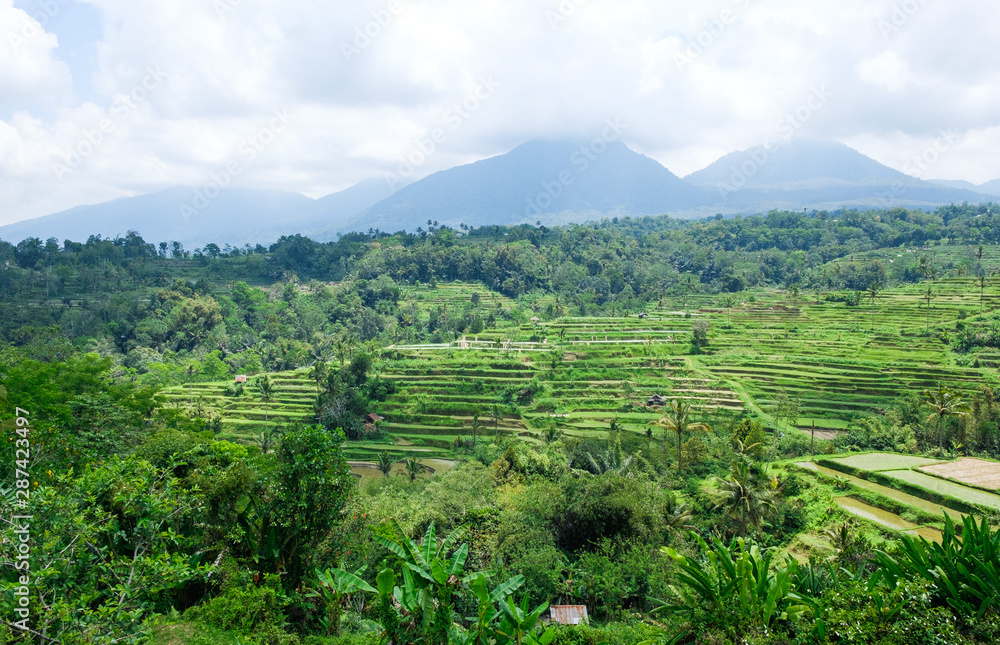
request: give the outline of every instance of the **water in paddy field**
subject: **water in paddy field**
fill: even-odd
[[[942,538],[941,532],[935,529],[921,526],[912,523],[895,514],[867,504],[849,497],[840,497],[835,500],[838,505],[846,511],[851,514],[877,523],[888,528],[924,538],[930,541],[940,542]]]
[[[369,479],[384,477],[374,462],[358,461],[349,461],[350,470],[351,474],[362,481]],[[428,467],[427,474],[432,474],[446,472],[454,468],[458,463],[453,460],[449,460],[433,458],[419,459],[418,462]],[[391,472],[393,476],[401,476],[406,474],[405,464],[401,461],[394,464]]]
[[[939,517],[944,513],[948,514],[954,522],[961,523],[964,515],[957,511],[906,493],[822,466],[816,464],[812,462],[797,462],[797,466],[832,477],[839,477],[858,487],[878,493],[912,507],[920,509]]]

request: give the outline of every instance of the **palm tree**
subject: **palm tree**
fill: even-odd
[[[930,303],[932,296],[932,290],[930,286],[928,286],[923,298],[926,302],[926,324],[925,331],[929,333],[929,321]]]
[[[489,407],[489,412],[490,416],[494,419],[495,425],[495,437],[498,436],[498,424],[499,418],[503,417],[503,411],[502,406],[498,403],[492,403]]]
[[[871,331],[874,332],[875,307],[882,288],[882,285],[876,281],[872,281],[868,286],[867,293],[869,300],[872,305],[872,322]]]
[[[672,536],[676,534],[681,534],[695,527],[690,523],[693,518],[693,513],[691,507],[685,502],[678,501],[675,495],[672,493],[668,495],[664,508],[665,525],[668,535]]]
[[[329,367],[327,363],[321,360],[317,360],[309,373],[310,378],[315,381],[316,385],[317,393],[319,393],[321,383],[325,381],[329,373]]]
[[[984,295],[985,285],[987,280],[987,276],[984,271],[980,270],[980,274],[978,278],[980,286],[981,293],[980,294],[980,317],[983,313],[983,309]]]
[[[405,461],[405,467],[406,473],[409,477],[412,483],[418,475],[424,472],[429,468],[412,457]]]
[[[477,436],[478,430],[481,426],[480,417],[480,411],[475,411],[473,418],[472,426],[473,436],[473,445],[476,445],[477,441]]]
[[[769,483],[755,474],[747,461],[740,459],[732,463],[729,475],[724,479],[716,478],[718,489],[715,509],[724,509],[727,518],[735,517],[739,521],[742,533],[746,532],[749,525],[760,527],[764,520],[776,510],[773,488],[769,488]]]
[[[944,419],[949,416],[963,417],[972,412],[969,404],[957,393],[941,384],[937,390],[924,390],[924,398],[933,411],[926,419],[926,423],[931,423],[936,419],[938,424],[939,446],[939,454],[943,454],[943,429]]]
[[[195,372],[195,366],[194,362],[190,362],[186,370],[187,376],[188,374],[189,383],[190,403],[193,409],[194,404],[193,389],[193,376]]]
[[[689,421],[692,409],[691,404],[676,399],[670,402],[669,414],[650,422],[646,425],[656,425],[664,429],[664,432],[671,430],[677,434],[677,449],[678,471],[681,471],[681,437],[683,432],[687,430],[703,432],[710,432],[712,427],[703,423],[694,423]]]
[[[376,465],[379,471],[386,477],[390,476],[392,467],[394,463],[386,450],[378,454],[378,461]]]
[[[727,311],[728,324],[731,326],[731,309],[735,306],[736,302],[734,297],[728,294],[723,300],[723,306]]]
[[[255,381],[257,392],[265,404],[265,434],[267,431],[268,423],[269,403],[274,393],[274,384],[266,374]]]
[[[260,436],[256,439],[256,443],[260,446],[263,454],[268,454],[275,441],[282,433],[280,426],[276,426],[273,430],[269,430],[266,428],[261,432]]]

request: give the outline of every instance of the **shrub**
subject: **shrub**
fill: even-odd
[[[283,610],[289,602],[281,588],[280,578],[276,573],[264,576],[259,586],[232,584],[220,595],[201,606],[189,610],[186,615],[206,624],[237,632],[243,636],[252,636],[269,645],[295,642],[295,637],[283,631],[285,622]]]

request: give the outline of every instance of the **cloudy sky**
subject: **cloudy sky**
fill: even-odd
[[[837,139],[892,167],[926,178],[965,179],[978,183],[1000,177],[1000,51],[995,34],[1000,4],[993,0],[842,0],[834,4],[783,0],[351,0],[0,0],[0,224],[177,185],[199,186],[224,175],[232,185],[288,190],[318,197],[398,169],[402,159],[415,158],[414,177],[498,154],[534,137],[586,139],[599,135],[608,118],[625,124],[624,142],[683,176],[734,150],[759,144],[778,133]]]

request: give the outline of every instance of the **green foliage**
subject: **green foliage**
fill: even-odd
[[[773,483],[757,472],[746,460],[738,459],[732,463],[729,475],[725,478],[715,478],[718,489],[715,499],[717,509],[723,509],[727,518],[734,518],[738,523],[740,532],[745,533],[749,527],[760,527],[765,520],[776,512]]]
[[[699,544],[704,561],[689,558],[668,547],[663,547],[663,553],[673,559],[678,568],[677,578],[683,585],[679,587],[671,587],[677,600],[668,601],[656,600],[663,610],[685,615],[690,621],[697,612],[735,613],[740,621],[749,625],[767,627],[776,621],[797,621],[810,614],[810,607],[793,590],[793,581],[798,572],[798,565],[791,557],[772,574],[770,555],[762,554],[756,545],[748,546],[743,538],[728,547],[715,537],[710,545],[694,533],[690,536]]]
[[[341,632],[340,620],[342,607],[342,603],[353,594],[363,591],[377,594],[377,590],[361,578],[365,566],[352,573],[338,568],[328,569],[324,571],[316,570],[315,588],[307,594],[307,597],[319,597],[326,606],[327,614],[325,618],[325,636],[335,634],[339,636]]]
[[[289,604],[289,599],[284,595],[278,574],[271,574],[263,577],[259,586],[253,584],[229,586],[224,592],[203,605],[188,612],[190,617],[206,624],[235,632],[241,636],[252,637],[258,642],[276,644],[290,641],[291,635],[284,632],[285,622],[284,608]]]
[[[379,575],[379,592],[385,596],[389,589],[404,614],[384,627],[388,631],[390,627],[401,630],[400,634],[421,634],[431,643],[446,643],[448,630],[453,621],[453,598],[469,580],[463,580],[465,563],[468,556],[468,544],[456,545],[467,531],[466,527],[457,528],[438,545],[433,522],[428,528],[420,544],[408,538],[398,523],[392,520],[393,537],[376,535],[375,540],[395,555],[402,569],[402,586],[395,585],[395,576],[391,570],[383,570]],[[389,633],[395,641],[397,633]]]
[[[125,643],[138,643],[144,637],[143,619],[183,603],[188,591],[204,582],[206,570],[198,526],[203,512],[201,501],[167,470],[162,470],[134,457],[86,467],[82,474],[56,474],[51,485],[40,486],[31,491],[30,533],[34,542],[30,585],[44,593],[44,606],[32,602],[31,624],[36,631],[62,635],[60,642],[74,645],[112,638]],[[8,565],[2,569],[3,580],[11,588],[18,585],[21,572]],[[6,544],[19,543],[14,524],[6,523],[1,537]],[[0,601],[0,610],[13,617],[13,596],[7,593]],[[8,500],[0,500],[4,515],[25,514],[13,510]]]
[[[945,603],[962,617],[981,619],[1000,599],[1000,532],[991,529],[985,518],[978,524],[970,515],[964,518],[961,535],[957,535],[950,517],[945,514],[945,526],[941,544],[931,543],[922,538],[918,540],[908,535],[902,535],[899,555],[894,557],[884,552],[876,552],[879,568],[874,578],[885,582],[893,590],[901,581],[923,579],[929,583],[936,600]]]
[[[279,448],[267,512],[257,517],[254,531],[258,536],[258,556],[264,571],[284,571],[283,583],[286,589],[294,589],[306,574],[315,556],[315,550],[328,532],[336,527],[349,494],[356,486],[342,451],[343,434],[309,426],[301,426],[286,433]]]

